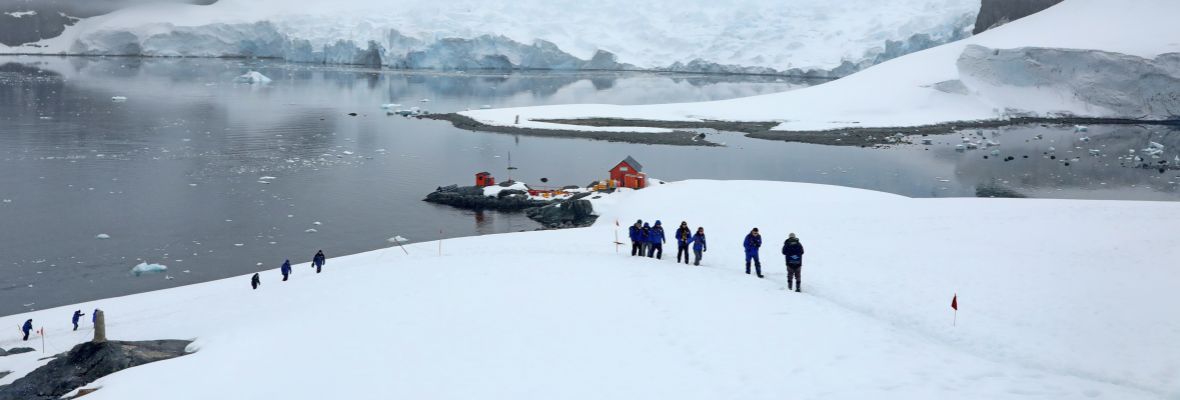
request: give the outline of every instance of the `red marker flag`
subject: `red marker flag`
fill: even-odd
[[[957,294],[955,294],[952,300],[951,307],[953,309],[957,311],[958,308],[957,303]]]

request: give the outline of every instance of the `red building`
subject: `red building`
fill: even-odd
[[[491,186],[495,185],[495,179],[490,173],[485,171],[486,172],[480,172],[475,175],[475,186],[480,187]]]
[[[624,187],[636,189],[640,189],[647,186],[647,179],[646,174],[642,172],[642,165],[630,156],[628,156],[610,170],[610,178],[614,183],[616,187]]]

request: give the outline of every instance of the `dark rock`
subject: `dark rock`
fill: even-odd
[[[527,192],[521,190],[513,189],[503,189],[498,193],[498,197],[516,196],[520,196],[527,195]]]
[[[582,227],[591,225],[598,218],[593,213],[593,209],[592,205],[588,200],[578,199],[571,199],[540,207],[526,210],[526,215],[530,218],[542,224],[548,228]]]
[[[186,355],[185,348],[192,342],[184,340],[157,340],[136,342],[108,341],[100,343],[88,342],[82,343],[36,370],[6,386],[0,387],[0,400],[45,400],[56,399],[77,388],[88,384],[106,375],[136,366]]]
[[[0,356],[6,356],[19,354],[31,352],[35,351],[35,349],[27,347],[17,347],[6,351],[0,348]]]
[[[474,186],[465,186],[449,190],[436,191],[427,195],[424,201],[466,209],[477,210],[519,211],[531,208],[543,206],[550,202],[530,199],[521,190],[505,189],[509,194],[495,197],[483,195],[483,188]]]
[[[973,34],[978,34],[985,31],[1041,11],[1061,2],[1063,0],[982,0],[980,11],[977,15]]]

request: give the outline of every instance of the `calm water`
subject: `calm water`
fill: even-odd
[[[519,214],[476,213],[423,203],[420,198],[440,185],[471,182],[474,171],[490,170],[504,180],[509,152],[516,167],[513,178],[537,185],[545,177],[554,185],[583,184],[606,176],[607,169],[629,154],[639,159],[652,177],[670,180],[696,178],[804,181],[873,189],[918,197],[976,196],[978,187],[997,187],[1031,197],[1180,201],[1178,171],[1134,168],[1119,158],[1154,141],[1166,145],[1163,159],[1172,160],[1180,146],[1180,134],[1166,127],[1092,126],[1087,133],[1075,133],[1072,128],[1031,126],[983,131],[1000,144],[1001,157],[988,156],[991,149],[957,152],[960,134],[935,137],[935,144],[872,149],[820,146],[755,140],[728,133],[710,133],[710,139],[727,145],[715,148],[658,146],[461,131],[444,122],[386,116],[378,105],[394,102],[442,113],[470,108],[582,102],[627,104],[711,100],[797,89],[808,84],[764,78],[601,73],[591,74],[545,73],[514,74],[410,73],[224,60],[168,60],[0,57],[0,315],[93,299],[195,283],[278,266],[285,258],[304,263],[321,247],[330,257],[386,247],[386,238],[399,234],[413,241],[535,229],[539,226]],[[254,68],[275,79],[265,86],[234,84],[232,78]],[[127,270],[143,261],[168,265],[168,273],[132,277]],[[112,102],[111,96],[126,96],[126,102]]]

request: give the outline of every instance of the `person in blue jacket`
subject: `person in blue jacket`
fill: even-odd
[[[804,253],[803,247],[794,233],[790,233],[783,246],[782,253],[785,257],[788,275],[787,282],[789,291],[793,287],[796,292],[801,292],[801,277],[802,257]]]
[[[695,258],[693,264],[699,267],[703,252],[707,251],[706,239],[703,227],[698,227],[696,234],[691,237],[690,242],[691,242]]]
[[[259,285],[260,287],[261,281],[259,273],[255,273],[252,277],[251,279],[251,283],[252,289],[256,290]]]
[[[640,232],[642,228],[642,220],[637,220],[635,224],[629,227],[629,236],[632,243],[632,250],[631,252],[632,256],[642,256],[642,244],[641,239]]]
[[[99,310],[97,307],[92,313],[92,324],[94,324],[96,323],[97,315]]]
[[[28,319],[22,326],[22,330],[24,334],[24,336],[22,340],[27,341],[30,334],[33,328],[32,319]]]
[[[647,255],[649,258],[653,257],[658,259],[662,259],[662,244],[666,242],[665,233],[661,221],[657,220],[654,225],[650,230],[648,241],[650,245]]]
[[[677,243],[677,263],[681,262],[681,256],[683,253],[683,260],[686,265],[689,264],[689,244],[691,241],[692,233],[686,221],[682,221],[682,222],[676,231],[674,237]]]
[[[283,281],[287,281],[288,280],[288,276],[291,274],[292,270],[289,260],[285,260],[285,261],[280,268],[281,273],[283,276]]]
[[[640,251],[640,256],[647,256],[648,251],[650,247],[651,228],[648,223],[644,223],[641,228],[639,233]]]
[[[313,258],[312,262],[313,266],[316,270],[316,273],[320,273],[323,266],[326,262],[326,257],[321,249],[319,250]]]
[[[754,263],[758,279],[763,277],[761,270],[759,256],[759,249],[762,243],[762,240],[758,228],[753,228],[751,232],[745,237],[743,245],[745,250],[745,260],[746,274],[750,274],[750,267],[751,259]]]
[[[81,317],[86,315],[79,310],[76,310],[72,317],[73,330],[75,331],[78,329],[78,325]]]

